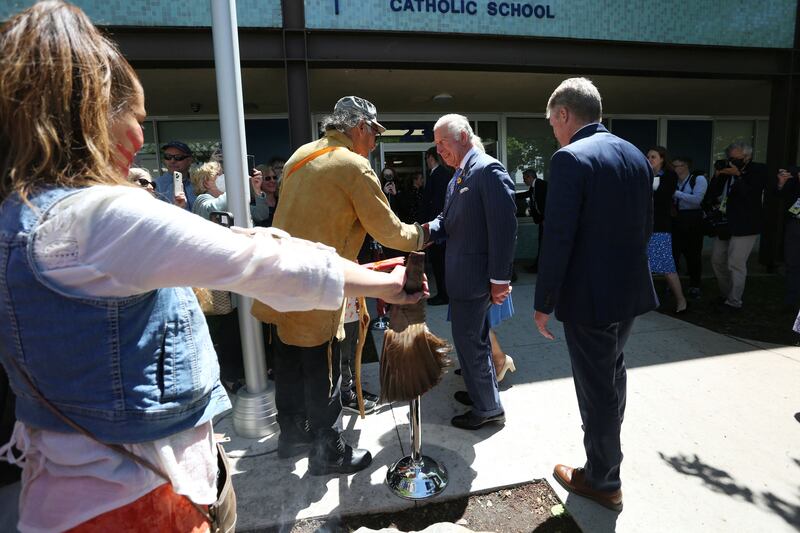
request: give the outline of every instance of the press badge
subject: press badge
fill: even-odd
[[[789,212],[794,216],[796,217],[800,216],[800,197],[798,197],[793,205],[789,208]]]

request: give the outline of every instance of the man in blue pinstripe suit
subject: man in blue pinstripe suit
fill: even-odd
[[[505,420],[492,360],[487,311],[492,303],[502,303],[511,291],[510,283],[517,227],[513,182],[501,163],[484,152],[480,138],[475,135],[466,117],[453,114],[441,117],[434,127],[434,139],[438,152],[447,164],[457,169],[450,182],[443,212],[429,224],[432,241],[447,239],[445,262],[447,292],[450,299],[453,337],[467,390],[456,393],[456,400],[471,406],[471,410],[452,419],[452,425],[464,429],[475,430],[486,424],[503,424]]]

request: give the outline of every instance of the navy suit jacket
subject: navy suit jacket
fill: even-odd
[[[460,176],[460,183],[453,179],[449,182],[445,205],[441,214],[430,223],[431,240],[447,239],[445,259],[447,291],[450,299],[467,300],[485,297],[489,292],[490,279],[510,281],[515,248],[517,224],[513,182],[501,162],[478,150],[469,157]]]
[[[546,222],[535,293],[535,310],[549,314],[554,310],[558,320],[590,326],[600,326],[629,319],[656,308],[657,301],[649,268],[647,251],[653,225],[652,169],[641,151],[628,142],[611,134],[600,124],[589,124],[574,134],[569,144],[556,152],[551,159],[549,187],[545,216]]]

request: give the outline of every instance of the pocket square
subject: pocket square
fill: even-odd
[[[462,194],[468,191],[470,189],[467,187],[465,187],[459,190],[460,195],[461,194]]]

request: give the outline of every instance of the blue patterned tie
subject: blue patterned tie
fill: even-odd
[[[453,194],[456,188],[462,172],[464,170],[461,168],[457,168],[449,184],[448,190],[448,194],[451,195]]]

